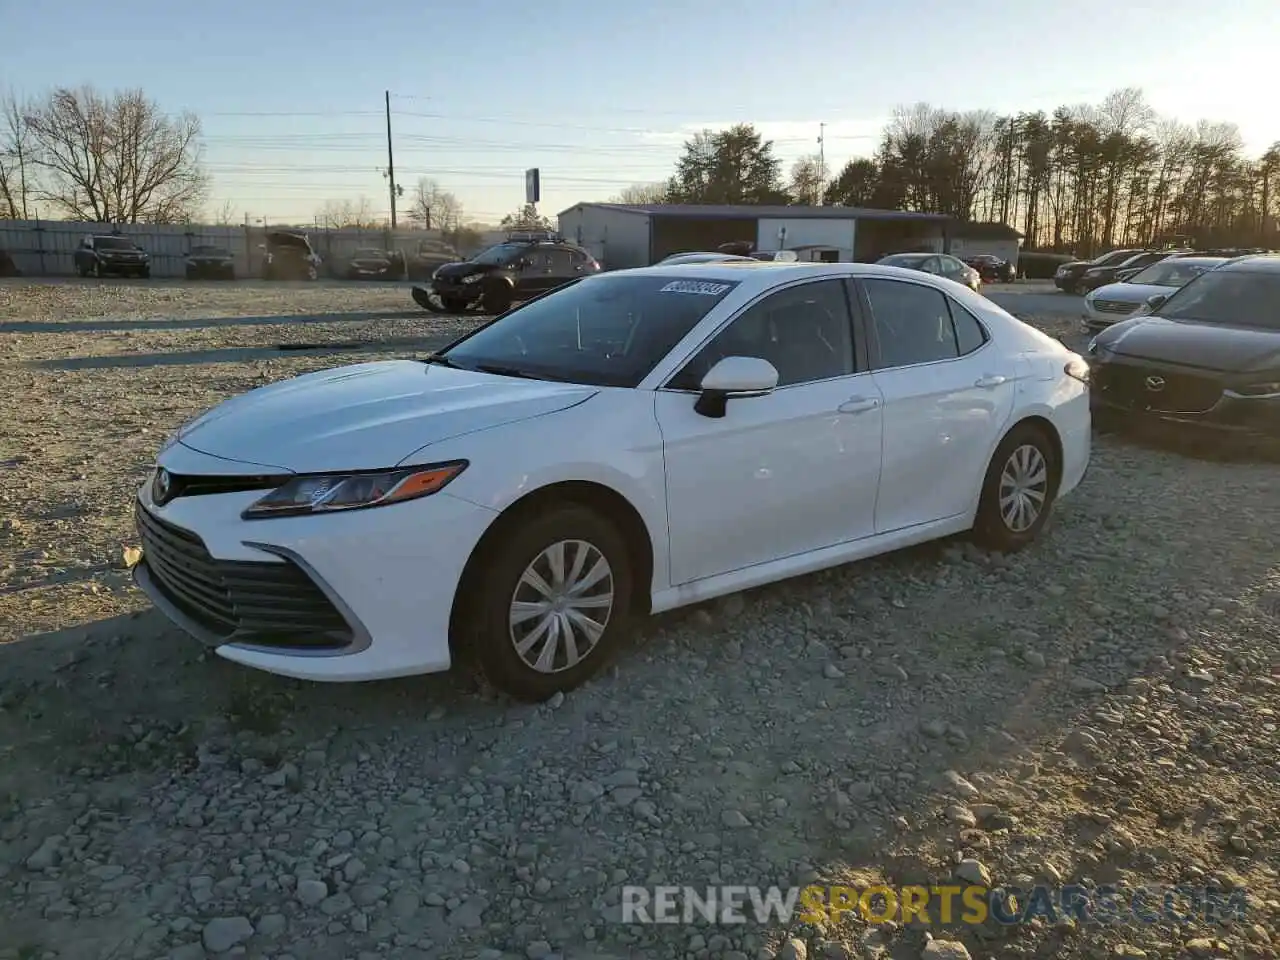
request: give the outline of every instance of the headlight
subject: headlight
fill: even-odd
[[[1280,399],[1280,379],[1248,384],[1225,391],[1232,396],[1244,399],[1256,399],[1271,400]]]
[[[1068,376],[1086,385],[1090,382],[1090,368],[1087,362],[1080,358],[1074,357],[1064,366],[1064,373]]]
[[[424,497],[440,491],[466,468],[468,462],[457,461],[448,463],[351,474],[301,476],[294,478],[257,501],[241,514],[246,519],[293,515],[326,513],[380,506]]]
[[[483,278],[483,274],[472,274],[462,279],[462,283],[467,284],[473,284],[481,281]]]

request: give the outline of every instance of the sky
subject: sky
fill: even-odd
[[[234,211],[235,220],[306,223],[330,200],[366,198],[377,215],[389,213],[385,93],[390,91],[395,177],[408,194],[419,177],[430,177],[461,200],[466,219],[493,223],[524,203],[524,169],[541,169],[542,212],[552,216],[579,201],[607,200],[628,184],[664,180],[672,171],[683,141],[696,130],[749,121],[771,139],[786,166],[818,149],[819,124],[825,123],[825,160],[834,173],[851,157],[869,155],[895,107],[922,101],[953,110],[986,109],[1004,113],[1101,100],[1110,90],[1136,85],[1160,114],[1191,122],[1203,119],[1237,123],[1253,156],[1280,138],[1280,115],[1272,95],[1275,0],[1131,0],[1078,0],[1068,5],[1010,0],[918,0],[905,4],[850,0],[650,0],[639,4],[599,0],[388,0],[368,5],[336,0],[191,4],[162,0],[132,0],[125,6],[74,0],[71,6],[0,0],[0,85],[28,95],[89,83],[103,90],[141,88],[167,112],[190,111],[200,117],[212,192],[208,209]]]

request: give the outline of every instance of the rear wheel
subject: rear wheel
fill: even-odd
[[[517,521],[477,572],[470,628],[471,651],[478,666],[495,686],[517,699],[537,702],[579,686],[602,667],[615,652],[627,625],[633,590],[632,571],[626,543],[612,523],[588,509],[573,504]]]
[[[1023,424],[1014,428],[1005,438],[995,452],[987,470],[973,532],[975,540],[983,546],[1002,552],[1016,552],[1034,541],[1049,519],[1057,489],[1058,471],[1056,448],[1043,430],[1032,424]]]

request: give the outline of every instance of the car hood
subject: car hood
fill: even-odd
[[[1173,320],[1155,316],[1130,319],[1099,336],[1099,344],[1118,354],[1224,372],[1246,372],[1268,368],[1280,362],[1280,331]]]
[[[203,253],[203,254],[190,254],[187,259],[195,261],[220,262],[229,262],[234,258],[228,254]]]
[[[1111,301],[1129,303],[1141,305],[1150,297],[1156,295],[1171,295],[1177,288],[1157,285],[1124,283],[1114,283],[1098,288],[1093,292],[1092,297],[1095,301]]]
[[[436,276],[443,279],[458,279],[475,274],[483,273],[490,269],[484,265],[467,261],[443,263],[436,272]]]
[[[599,391],[594,387],[496,376],[403,360],[359,364],[318,372],[265,386],[227,401],[186,425],[174,436],[181,444],[206,454],[288,472],[303,473],[392,467],[422,448],[458,436],[562,410],[582,402]]]

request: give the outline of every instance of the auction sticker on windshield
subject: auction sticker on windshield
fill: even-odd
[[[719,296],[732,288],[732,284],[697,281],[681,280],[669,283],[661,288],[659,292],[668,292],[714,296]]]

